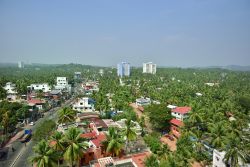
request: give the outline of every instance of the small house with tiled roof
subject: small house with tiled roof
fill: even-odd
[[[171,115],[177,119],[182,121],[186,118],[188,117],[188,113],[191,111],[191,107],[186,107],[186,106],[184,107],[177,107],[172,109],[171,111]]]
[[[180,132],[180,128],[184,126],[184,123],[180,120],[174,118],[170,120],[171,127],[170,128],[172,134],[177,138],[179,138],[181,134]]]

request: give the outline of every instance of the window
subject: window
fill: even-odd
[[[83,105],[82,101],[81,103],[80,101],[80,105]]]
[[[216,160],[219,161],[220,160],[219,157],[216,156]]]

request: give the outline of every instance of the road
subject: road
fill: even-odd
[[[14,146],[16,150],[10,158],[9,158],[5,161],[0,161],[0,166],[7,167],[30,167],[33,165],[28,162],[28,157],[32,156],[33,154],[33,153],[32,149],[35,144],[35,142],[33,142],[32,140],[26,144],[26,147],[23,143],[17,142],[14,143]],[[39,119],[34,126],[30,126],[29,130],[30,129],[32,129],[33,132],[44,120],[53,119],[53,120],[56,119],[57,114],[55,112],[61,108],[55,108],[49,111],[48,111],[44,117]],[[72,101],[73,100],[69,100],[61,107],[69,106]]]

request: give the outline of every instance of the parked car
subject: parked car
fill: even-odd
[[[28,124],[32,126],[36,124],[34,122],[30,122],[30,123]]]

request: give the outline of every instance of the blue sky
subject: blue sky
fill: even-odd
[[[29,63],[33,62],[40,63],[74,63],[109,66],[114,66],[121,61],[126,61],[135,66],[142,65],[143,62],[151,61],[162,66],[179,66],[183,67],[198,66],[225,65],[237,64],[238,65],[250,65],[250,0],[151,0],[50,0],[44,0],[40,1],[28,0],[0,0],[0,52],[1,62],[16,62],[21,60]]]

